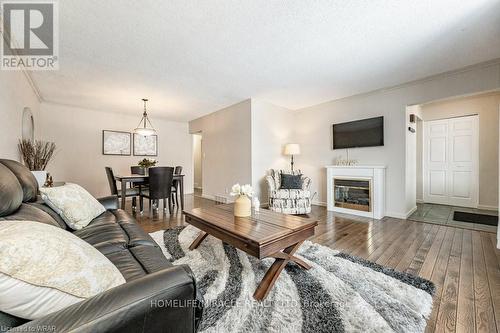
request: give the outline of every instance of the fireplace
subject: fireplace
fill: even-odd
[[[371,179],[359,179],[338,177],[334,177],[333,181],[334,191],[334,206],[337,207],[367,212],[372,212],[371,197]]]
[[[326,188],[327,190],[327,209],[330,211],[378,219],[382,219],[385,215],[385,166],[369,165],[351,165],[349,166],[327,166]]]

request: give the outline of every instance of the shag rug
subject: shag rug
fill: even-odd
[[[211,236],[207,237],[196,250],[190,251],[188,247],[200,231],[191,225],[157,232],[150,234],[160,246],[166,257],[175,264],[188,264],[196,276],[199,288],[204,297],[205,307],[200,328],[201,332],[395,332],[423,332],[432,308],[432,298],[435,288],[432,282],[419,277],[397,271],[360,258],[349,255],[309,241],[304,242],[296,254],[312,266],[310,270],[305,271],[293,263],[288,264],[265,300],[261,302],[253,300],[253,293],[274,259],[259,260]]]

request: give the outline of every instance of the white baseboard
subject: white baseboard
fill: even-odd
[[[385,215],[386,216],[401,219],[406,219],[417,210],[417,206],[415,206],[407,212],[406,213],[394,212],[386,212]]]
[[[407,212],[406,215],[405,219],[406,219],[411,215],[417,210],[417,206],[415,206],[411,209],[409,209],[411,210]]]
[[[422,199],[416,199],[416,203],[424,203],[426,202]]]
[[[406,219],[406,214],[394,212],[387,212],[386,211],[385,216],[395,218],[402,219]]]
[[[311,203],[313,205],[326,207],[327,205],[327,203],[326,202],[314,201]]]
[[[498,207],[497,206],[483,205],[478,205],[477,208],[483,210],[498,210]]]

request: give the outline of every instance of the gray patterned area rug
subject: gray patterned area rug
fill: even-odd
[[[150,234],[160,246],[166,257],[175,264],[188,264],[196,276],[199,288],[205,299],[205,306],[200,332],[395,332],[423,332],[432,308],[432,297],[435,288],[432,282],[419,277],[399,272],[359,258],[307,241],[295,254],[313,266],[307,272],[292,263],[288,264],[265,300],[261,302],[255,301],[252,296],[258,284],[274,259],[259,260],[211,236],[207,237],[196,250],[190,251],[188,247],[198,234],[199,230],[189,225]]]

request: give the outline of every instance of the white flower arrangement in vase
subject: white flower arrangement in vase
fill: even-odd
[[[230,195],[237,197],[234,204],[234,216],[239,217],[246,217],[251,216],[251,202],[250,198],[253,196],[254,192],[252,186],[249,184],[241,185],[238,183],[232,186]]]

